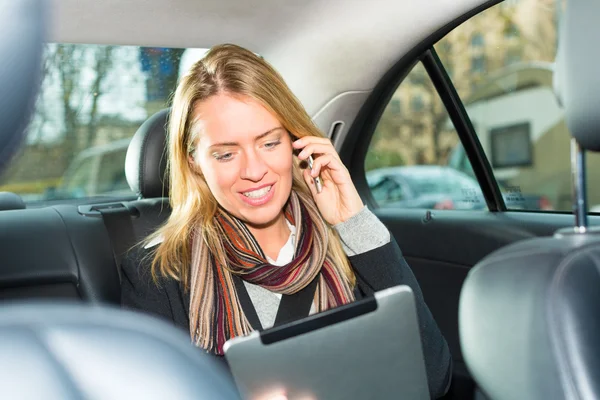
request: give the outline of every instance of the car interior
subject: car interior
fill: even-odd
[[[511,209],[500,184],[507,176],[524,187],[536,181],[534,164],[551,148],[548,139],[555,129],[532,141],[529,161],[506,168],[497,167],[493,160],[521,156],[518,131],[509,131],[512,139],[489,151],[477,119],[490,110],[503,113],[502,96],[492,95],[481,104],[472,102],[440,56],[438,43],[464,25],[476,31],[475,19],[497,9],[506,14],[520,1],[434,0],[426,3],[384,0],[363,1],[182,1],[134,0],[120,3],[85,0],[0,0],[1,55],[9,55],[11,62],[0,62],[0,167],[17,177],[20,150],[32,146],[30,123],[42,85],[44,43],[155,48],[203,49],[225,41],[245,46],[268,60],[282,75],[322,131],[332,140],[364,201],[391,231],[419,282],[429,308],[450,346],[454,367],[452,384],[444,399],[600,399],[600,241],[600,215],[587,212],[597,197],[594,165],[600,146],[598,111],[600,78],[595,69],[600,50],[586,43],[600,31],[593,18],[600,13],[600,5],[584,0],[549,1],[522,0],[525,26],[541,4],[556,11],[557,31],[546,41],[558,44],[552,79],[537,95],[550,88],[564,115],[566,130],[552,164],[562,160],[569,185],[556,197],[555,210]],[[169,99],[154,105],[132,131],[123,167],[131,195],[31,201],[17,190],[0,192],[0,299],[6,304],[0,311],[0,376],[2,397],[27,398],[137,397],[208,398],[237,398],[232,382],[206,358],[188,350],[185,335],[150,317],[120,309],[121,257],[168,218],[170,210],[165,149]],[[479,184],[484,207],[457,209],[386,207],[374,200],[366,178],[366,164],[380,162],[395,142],[381,133],[383,117],[393,112],[398,90],[411,80],[427,79],[429,92],[415,94],[441,110],[440,118],[418,125],[436,124],[442,133],[448,125],[466,154],[471,178]],[[519,72],[513,81],[500,80],[492,84],[507,88],[507,99],[531,88],[529,74]],[[448,135],[433,135],[430,142],[411,135],[406,144],[443,142]],[[427,152],[418,152],[414,164],[427,164]],[[381,135],[380,153],[373,157],[374,140]],[[422,103],[411,100],[411,112],[418,113]],[[531,168],[516,178],[511,174],[519,168]],[[546,188],[559,181],[558,175],[551,175]],[[468,54],[448,48],[457,59]],[[511,144],[517,148],[504,154],[499,150]],[[510,31],[502,32],[507,41],[516,40]],[[477,48],[482,39],[477,36],[469,40]],[[539,103],[529,103],[537,117]],[[540,28],[543,48],[547,31]],[[492,91],[487,82],[477,90]],[[410,154],[398,151],[406,162]]]

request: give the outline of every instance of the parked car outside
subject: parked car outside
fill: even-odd
[[[131,139],[127,138],[103,145],[90,148],[77,155],[66,171],[59,186],[48,188],[44,194],[42,200],[76,199],[101,195],[106,196],[125,196],[133,194],[127,182],[125,174],[125,160],[127,149]]]
[[[366,177],[373,196],[380,207],[448,209],[469,210],[487,209],[485,199],[477,181],[468,175],[451,167],[432,165],[417,165],[380,168],[366,172]],[[501,187],[505,203],[509,209],[529,210],[548,210],[552,207],[544,196],[525,195],[511,188]]]

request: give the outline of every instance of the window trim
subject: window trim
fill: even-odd
[[[491,165],[481,145],[475,130],[462,101],[457,92],[433,46],[423,57],[423,63],[445,107],[459,137],[484,196],[489,211],[507,211],[505,203],[492,169]]]

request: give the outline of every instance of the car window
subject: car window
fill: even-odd
[[[461,144],[457,133],[449,119],[448,114],[432,82],[423,65],[419,61],[398,87],[383,112],[368,148],[365,161],[365,168],[368,186],[375,201],[379,207],[478,210],[487,209],[480,186],[473,176],[463,172],[451,163],[452,157],[456,158],[455,149]],[[383,187],[379,179],[384,174],[403,182],[401,194],[393,201],[389,200],[389,186]],[[469,160],[461,158],[460,163],[470,169]]]
[[[507,209],[572,211],[572,199],[570,167],[570,135],[564,119],[564,112],[557,101],[553,89],[553,79],[557,46],[557,24],[560,19],[560,2],[543,0],[514,0],[496,5],[471,18],[456,28],[434,46],[456,89],[463,102],[504,196]],[[587,154],[587,190],[591,209],[600,209],[600,185],[591,185],[600,179],[600,154]],[[458,142],[450,155],[449,165],[472,177],[473,173],[463,148]]]
[[[98,166],[98,156],[91,156],[89,157],[84,157],[76,163],[71,173],[67,174],[65,178],[55,194],[56,197],[60,196],[61,198],[80,197],[84,197],[85,193],[89,192],[93,184],[93,180],[92,178]]]
[[[128,142],[142,123],[154,113],[168,106],[169,98],[182,71],[204,55],[207,49],[190,49],[50,43],[45,47],[44,55],[42,88],[37,100],[35,113],[27,130],[27,138],[23,149],[11,162],[0,178],[0,191],[10,191],[20,194],[27,203],[33,204],[51,200],[65,200],[106,195],[122,196],[133,195],[124,178],[124,158]]]

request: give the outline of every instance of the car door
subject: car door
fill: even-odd
[[[455,361],[454,383],[448,398],[472,398],[474,385],[462,359],[458,331],[458,308],[461,286],[470,269],[481,259],[495,250],[519,240],[551,235],[561,228],[572,226],[569,133],[560,107],[553,94],[553,64],[556,54],[557,22],[560,18],[560,2],[516,0],[497,4],[464,17],[424,40],[413,52],[402,57],[378,84],[355,120],[344,143],[340,147],[340,153],[366,203],[390,229],[419,281],[430,309],[448,341]],[[448,166],[474,177],[480,188],[456,188],[461,194],[460,206],[449,209],[381,205],[373,198],[364,177],[367,170],[407,165],[419,167],[434,165]],[[600,204],[600,187],[597,183],[600,172],[600,155],[588,155],[588,197],[590,205]],[[468,207],[469,202],[485,200],[484,208]],[[589,225],[599,225],[600,217],[590,214]]]

